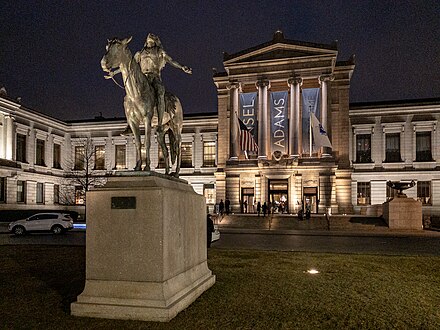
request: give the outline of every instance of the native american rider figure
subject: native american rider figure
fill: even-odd
[[[149,33],[145,41],[144,46],[141,51],[138,51],[134,56],[135,60],[139,63],[142,71],[149,80],[154,89],[156,94],[157,106],[156,108],[157,112],[158,122],[157,129],[161,130],[162,128],[163,118],[166,110],[171,111],[173,109],[166,109],[165,104],[165,88],[161,78],[161,72],[167,63],[169,63],[176,68],[180,69],[188,74],[192,74],[192,69],[179,63],[171,58],[165,51],[158,36],[151,33]],[[117,70],[110,73],[106,78],[111,78],[121,70]],[[126,134],[130,132],[130,127],[128,126],[123,134]],[[170,114],[171,118],[174,114]]]

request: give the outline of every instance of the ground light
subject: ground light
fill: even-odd
[[[321,273],[317,270],[313,268],[311,269],[310,269],[306,271],[308,274],[312,274],[312,275]]]

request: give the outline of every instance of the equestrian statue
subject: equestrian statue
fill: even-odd
[[[121,72],[126,95],[124,99],[124,107],[128,125],[134,137],[136,148],[136,165],[134,170],[138,171],[142,170],[142,147],[140,129],[142,123],[145,129],[145,164],[144,171],[150,171],[150,148],[152,127],[156,128],[157,137],[165,162],[165,173],[170,175],[170,168],[172,164],[176,164],[176,170],[172,175],[178,177],[180,169],[181,157],[181,137],[183,121],[183,110],[179,99],[165,90],[160,74],[167,62],[189,74],[193,74],[191,69],[176,62],[165,52],[158,37],[150,33],[147,37],[143,49],[133,56],[128,46],[133,37],[122,39],[114,38],[107,43],[106,52],[101,61],[101,67],[108,74],[105,78],[114,80],[113,76]],[[164,139],[168,134],[170,153]]]

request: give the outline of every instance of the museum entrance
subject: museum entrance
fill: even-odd
[[[303,190],[303,200],[304,212],[309,208],[311,213],[318,213],[318,188],[316,187],[304,187]]]
[[[274,180],[269,180],[269,197],[272,208],[274,213],[280,213],[280,214],[289,212],[288,207],[288,179],[278,179]]]
[[[254,213],[254,198],[255,200],[254,193],[254,188],[242,188],[242,196],[241,209],[241,213]]]

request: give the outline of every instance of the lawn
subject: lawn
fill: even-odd
[[[70,315],[70,304],[82,291],[84,285],[85,247],[47,246],[0,246],[0,328],[11,329],[21,328],[44,329],[252,329],[339,329],[343,328],[364,329],[406,329],[410,328],[429,329],[440,329],[440,257],[414,257],[280,252],[238,251],[214,249],[209,250],[209,267],[216,276],[216,284],[189,307],[168,323],[95,319],[74,317]],[[306,271],[314,267],[321,273],[312,275]]]

